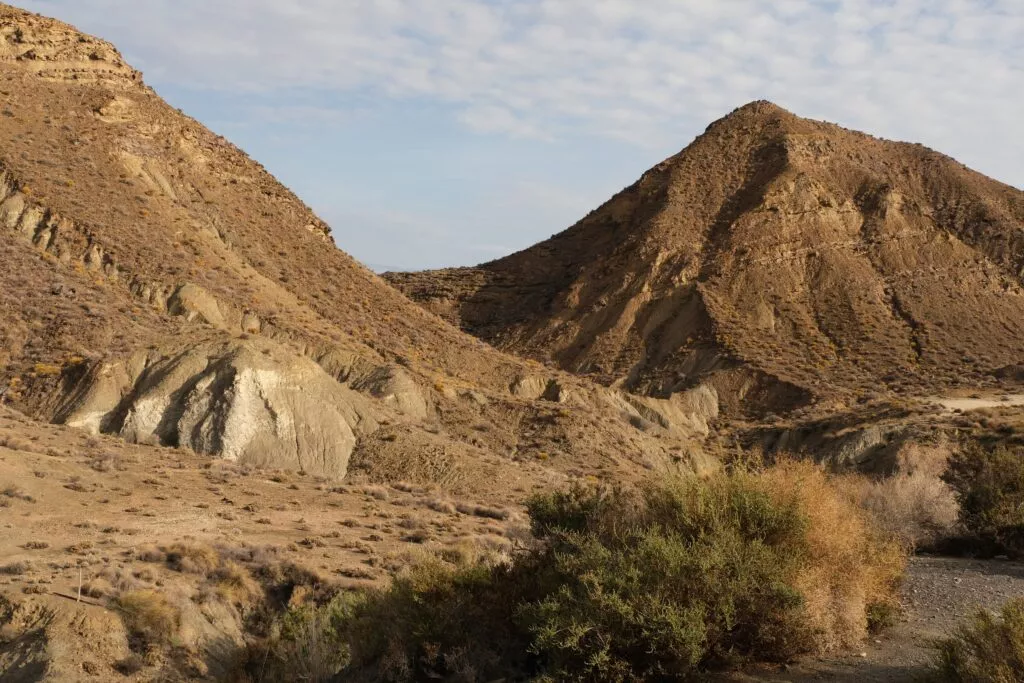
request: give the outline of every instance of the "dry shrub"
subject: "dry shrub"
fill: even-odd
[[[139,573],[128,570],[112,566],[108,566],[100,570],[94,578],[90,580],[90,583],[94,583],[98,589],[103,589],[107,586],[112,587],[105,592],[107,596],[132,592],[138,590],[143,587],[135,574]]]
[[[6,498],[20,500],[31,503],[35,502],[34,497],[28,494],[20,487],[13,485],[9,485],[0,490],[0,495]]]
[[[167,554],[161,549],[150,545],[136,550],[134,554],[135,558],[143,562],[162,563],[167,560]]]
[[[371,497],[377,500],[386,501],[390,498],[390,492],[384,486],[373,485],[369,486],[365,486],[361,490],[362,493]]]
[[[877,525],[817,467],[807,463],[788,462],[777,466],[760,475],[769,494],[778,505],[795,504],[807,519],[805,557],[792,582],[803,597],[808,620],[818,635],[815,647],[820,651],[851,647],[865,637],[874,620],[898,608],[897,586],[905,568],[907,557],[901,545]]]
[[[439,559],[456,567],[469,567],[479,565],[497,566],[507,564],[511,561],[507,546],[499,547],[488,543],[478,542],[474,540],[465,540],[460,542],[434,550],[434,555]],[[424,558],[414,558],[421,562]]]
[[[898,453],[895,473],[890,476],[874,480],[863,477],[849,477],[848,482],[860,505],[868,511],[882,529],[898,538],[909,548],[934,546],[955,533],[959,509],[953,489],[942,479],[953,450],[948,440],[942,439],[932,444],[907,443]]]
[[[454,514],[457,510],[455,503],[449,500],[437,498],[429,500],[426,504],[428,508],[437,512],[448,514]]]
[[[177,543],[166,548],[162,548],[166,556],[166,561],[169,567],[176,571],[207,576],[213,573],[220,565],[220,554],[213,548],[205,545]]]
[[[474,504],[460,503],[456,505],[456,510],[462,514],[503,521],[511,518],[511,512],[506,509]]]
[[[167,599],[163,594],[148,590],[142,590],[125,593],[117,597],[113,604],[121,616],[135,649],[159,648],[168,645],[178,630],[180,621],[180,613]]]
[[[858,479],[857,485],[859,502],[876,520],[883,529],[896,536],[909,547],[929,547],[954,533],[958,516],[958,506],[952,489],[939,478],[920,473],[906,474],[901,473],[879,480]]]
[[[109,581],[101,577],[97,577],[86,582],[82,586],[82,594],[92,598],[102,598],[111,595],[114,591],[113,587]]]
[[[12,576],[25,574],[31,567],[29,563],[22,561],[17,561],[0,566],[0,575],[12,575]]]
[[[0,437],[0,447],[6,448],[13,451],[32,452],[33,447],[31,443],[12,435],[4,435]]]
[[[261,587],[252,577],[248,571],[233,561],[227,561],[213,573],[210,579],[214,582],[216,593],[222,600],[242,610],[247,609],[258,603],[263,594]]]
[[[91,457],[88,464],[94,470],[98,472],[104,473],[112,471],[125,471],[127,467],[122,456],[116,453],[104,452]]]

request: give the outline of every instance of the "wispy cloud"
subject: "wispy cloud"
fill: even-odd
[[[333,91],[370,90],[389,98],[429,97],[457,106],[459,119],[476,130],[549,138],[580,130],[657,144],[752,98],[771,97],[802,114],[826,117],[893,135],[925,137],[936,144],[965,134],[965,128],[1012,131],[1024,103],[1024,5],[1017,0],[790,0],[767,2],[751,0],[429,0],[146,0],[30,0],[31,8],[79,20],[97,30],[130,24],[127,46],[159,80],[193,88],[262,92],[300,87]]]
[[[1024,127],[1024,2],[1017,0],[314,0],[13,0],[27,8],[61,18],[114,41],[153,85],[205,110],[204,119],[269,158],[334,225],[341,245],[369,259],[396,265],[431,265],[480,259],[471,245],[520,247],[570,224],[661,156],[681,148],[711,121],[747,101],[766,97],[802,116],[829,120],[886,137],[923,142],[1001,180],[1024,187]]]

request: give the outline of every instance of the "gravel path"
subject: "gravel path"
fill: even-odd
[[[730,680],[747,682],[762,681],[843,681],[886,682],[919,680],[927,673],[932,654],[931,643],[950,632],[960,619],[971,614],[979,607],[997,611],[1008,599],[1024,596],[1024,563],[1005,561],[920,556],[912,559],[903,590],[906,611],[904,621],[884,636],[868,643],[863,651],[843,656],[803,662],[780,670],[750,671],[732,676]]]

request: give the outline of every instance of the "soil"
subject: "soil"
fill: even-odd
[[[436,487],[428,488],[397,481],[388,486],[371,484],[355,475],[343,484],[292,472],[248,469],[181,450],[127,444],[119,439],[90,436],[73,429],[36,423],[0,407],[0,670],[5,681],[122,679],[112,667],[129,655],[128,640],[112,599],[128,591],[159,590],[191,620],[194,641],[187,644],[195,671],[169,680],[209,680],[224,663],[225,653],[216,649],[218,636],[238,645],[241,618],[209,595],[212,577],[168,566],[158,551],[178,544],[231,557],[254,575],[270,567],[294,564],[315,578],[313,582],[341,589],[380,585],[409,563],[446,553],[506,553],[526,531],[525,515],[518,502],[529,490],[512,486],[502,498],[457,496]],[[130,679],[164,681],[151,665]]]

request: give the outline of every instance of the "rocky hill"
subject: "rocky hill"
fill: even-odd
[[[715,407],[696,394],[683,402],[641,401],[498,352],[415,305],[334,245],[328,226],[246,154],[163,101],[109,44],[55,21],[0,4],[0,390],[0,402],[35,417],[147,444],[177,446],[254,465],[296,469],[331,477],[345,476],[350,466],[371,479],[435,480],[507,493],[509,481],[545,479],[549,474],[619,472],[685,461],[694,436],[706,431]]]
[[[700,386],[711,387],[732,414],[778,412],[824,400],[832,406],[877,394],[929,395],[954,388],[990,385],[1024,354],[1024,192],[991,180],[924,146],[882,140],[830,124],[803,119],[764,101],[748,104],[714,123],[685,150],[659,164],[570,229],[522,252],[473,268],[386,275],[387,279],[422,305],[499,348],[647,396],[665,397]]]

